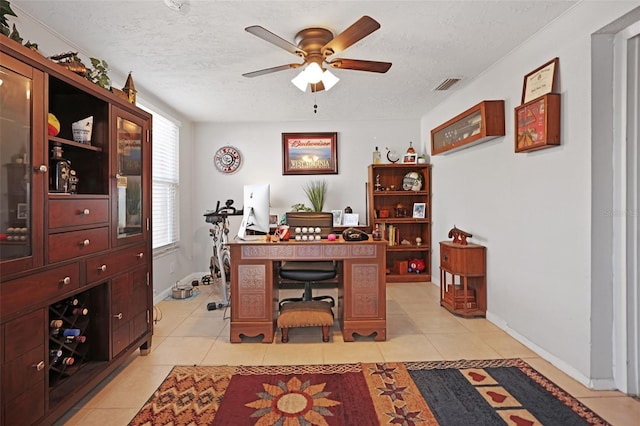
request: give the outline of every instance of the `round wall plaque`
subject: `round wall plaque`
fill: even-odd
[[[236,171],[239,167],[241,163],[241,156],[239,152],[236,148],[229,146],[224,146],[217,150],[214,157],[214,162],[216,167],[220,172],[225,173],[232,173]]]

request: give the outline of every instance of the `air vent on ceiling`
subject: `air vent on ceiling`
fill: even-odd
[[[441,91],[450,89],[450,88],[461,80],[461,78],[445,78],[439,85],[432,90],[437,91]]]

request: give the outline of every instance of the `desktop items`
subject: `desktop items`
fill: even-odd
[[[270,188],[269,184],[253,184],[244,186],[243,197],[244,204],[243,211],[243,218],[237,236],[243,240],[253,240],[262,239],[264,235],[269,234],[270,228],[269,218],[270,212]],[[258,234],[251,234],[246,231],[258,232]]]
[[[348,228],[344,230],[342,234],[342,238],[346,241],[366,241],[370,238],[369,237],[367,233],[361,230],[354,228]]]

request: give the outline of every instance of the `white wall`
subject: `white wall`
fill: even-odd
[[[591,173],[591,34],[638,5],[637,2],[589,2],[581,3],[500,61],[464,89],[452,96],[423,118],[421,125],[424,137],[433,128],[484,99],[505,99],[506,136],[451,154],[433,156],[433,194],[434,241],[446,239],[447,232],[454,224],[474,235],[473,241],[487,246],[488,294],[488,318],[502,327],[582,383],[590,385],[592,351],[599,351],[591,337],[591,206],[592,202]],[[527,154],[514,154],[513,108],[520,104],[523,76],[554,57],[559,57],[559,91],[562,95],[561,122],[561,146]],[[438,269],[439,249],[434,246],[433,269]]]
[[[372,153],[376,145],[385,153],[385,146],[404,154],[411,140],[419,153],[424,151],[417,142],[421,139],[418,120],[390,121],[257,123],[199,123],[195,125],[195,139],[192,167],[194,171],[193,194],[193,211],[194,271],[207,271],[212,250],[212,242],[208,231],[210,227],[204,220],[203,213],[208,209],[214,209],[218,200],[222,206],[227,199],[234,199],[236,208],[242,208],[243,184],[270,183],[272,213],[281,217],[293,204],[302,203],[311,206],[303,191],[303,186],[313,180],[325,179],[328,184],[327,200],[323,210],[342,209],[349,205],[360,217],[360,223],[366,223],[366,195],[367,167],[372,161]],[[338,132],[338,175],[282,175],[282,134],[294,132]],[[235,146],[243,156],[240,168],[235,174],[223,174],[217,171],[213,163],[214,153],[221,147],[228,145]]]

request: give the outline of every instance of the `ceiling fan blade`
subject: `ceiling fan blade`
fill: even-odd
[[[335,37],[322,48],[322,51],[325,57],[342,51],[349,47],[370,34],[380,28],[380,24],[372,18],[365,15],[341,33]]]
[[[318,81],[320,82],[314,84],[310,83],[309,86],[311,87],[311,91],[313,92],[317,92],[325,90],[325,89],[324,85],[322,81]]]
[[[289,64],[260,70],[252,72],[241,74],[245,77],[255,77],[275,72],[291,69],[299,68],[302,64],[297,64]]]
[[[256,36],[281,48],[293,54],[303,57],[305,56],[305,52],[293,44],[264,28],[256,25],[257,26],[250,26],[245,28],[245,32],[246,31]]]
[[[344,69],[373,72],[381,73],[385,73],[389,70],[393,63],[363,60],[348,59],[344,58],[340,58],[332,61],[327,61],[328,65],[333,68]]]

